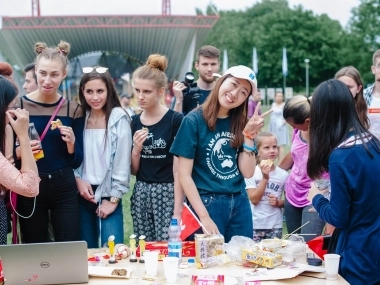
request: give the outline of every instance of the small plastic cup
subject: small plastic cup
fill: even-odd
[[[263,250],[268,251],[274,253],[282,249],[282,240],[278,239],[263,239],[261,242]]]
[[[144,256],[145,266],[145,270],[146,274],[153,277],[157,275],[158,261],[159,252],[157,251],[145,251],[143,255]]]
[[[326,279],[329,280],[336,280],[338,277],[338,271],[339,267],[340,255],[336,254],[325,254],[324,257],[325,267],[326,275]]]
[[[177,257],[164,257],[163,259],[164,271],[167,284],[168,283],[176,283],[177,279],[178,270],[178,266],[179,258]]]

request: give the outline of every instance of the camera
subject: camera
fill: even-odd
[[[184,114],[189,112],[195,108],[200,105],[200,103],[199,98],[203,96],[196,82],[194,82],[195,78],[194,74],[191,72],[187,72],[185,75],[185,79],[182,83],[187,87],[183,91],[184,98],[183,105],[183,110]]]
[[[195,78],[194,74],[191,72],[187,72],[185,75],[185,80],[181,82],[186,86],[186,89],[183,90],[183,95],[185,96],[191,93],[195,93],[191,91],[193,90],[191,89],[197,88],[197,84],[198,83],[194,82]]]

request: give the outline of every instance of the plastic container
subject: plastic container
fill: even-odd
[[[268,251],[274,253],[282,249],[282,240],[280,239],[265,239],[261,241],[262,246],[263,250]]]
[[[181,263],[182,259],[182,242],[180,237],[181,233],[181,228],[176,219],[173,218],[169,227],[168,232],[169,237],[168,242],[168,256],[171,257],[178,257],[179,259],[179,263]]]

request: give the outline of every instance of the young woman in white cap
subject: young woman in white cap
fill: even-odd
[[[202,223],[204,232],[212,234],[222,233],[227,243],[235,234],[252,238],[253,229],[250,206],[245,189],[244,178],[252,178],[256,164],[255,160],[256,150],[253,139],[264,123],[263,117],[268,114],[258,115],[256,110],[251,119],[247,119],[247,108],[249,96],[257,92],[257,82],[255,74],[252,70],[244,66],[236,66],[228,69],[218,81],[203,105],[188,114],[183,121],[170,151],[178,157],[179,180],[189,202]]]

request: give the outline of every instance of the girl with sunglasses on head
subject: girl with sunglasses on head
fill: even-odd
[[[38,170],[30,146],[28,134],[29,122],[29,115],[27,111],[19,109],[15,102],[17,95],[17,90],[14,83],[11,78],[0,75],[0,165],[0,244],[6,244],[8,228],[7,221],[7,213],[4,199],[7,189],[21,195],[28,197],[33,197],[37,195],[39,190],[39,183]],[[6,134],[6,128],[10,124],[19,139],[20,149],[20,153],[22,160],[21,168],[19,171],[12,163],[12,150],[7,152],[7,148],[9,147],[8,134]],[[0,73],[4,74],[1,66]]]
[[[250,205],[245,188],[244,178],[249,178],[253,176],[256,164],[255,159],[256,150],[253,139],[263,126],[264,122],[263,117],[271,111],[259,116],[260,103],[259,102],[252,117],[248,121],[247,117],[248,97],[257,93],[257,81],[254,73],[250,68],[243,66],[236,66],[227,70],[223,77],[218,79],[214,88],[204,103],[185,117],[171,149],[172,154],[178,156],[179,164],[179,179],[188,200],[204,226],[203,231],[210,234],[222,234],[227,242],[235,235],[245,236],[252,238],[253,229]]]
[[[157,54],[153,54],[148,57],[146,64],[138,68],[133,74],[133,83],[135,96],[143,112],[132,117],[132,129],[134,145],[132,151],[132,174],[136,176],[136,181],[131,199],[131,212],[133,220],[134,231],[137,236],[145,235],[147,241],[164,241],[168,239],[168,229],[172,216],[180,220],[183,201],[183,195],[177,177],[177,159],[169,151],[182,120],[183,115],[168,108],[160,103],[165,95],[167,83],[167,78],[164,72],[167,66],[167,60],[165,56]]]
[[[129,116],[121,106],[111,75],[105,67],[83,68],[84,74],[81,79],[79,87],[79,99],[86,114],[84,136],[84,160],[80,167],[75,170],[76,182],[78,187],[81,218],[81,239],[86,241],[89,249],[100,247],[107,242],[110,235],[115,235],[114,243],[124,243],[123,215],[121,198],[129,189],[132,140]]]
[[[30,117],[42,141],[31,141],[32,150],[35,155],[41,180],[40,187],[40,193],[35,201],[29,198],[19,197],[17,203],[17,209],[20,215],[20,226],[23,239],[25,243],[49,242],[48,229],[50,215],[55,241],[59,242],[79,240],[79,204],[73,168],[78,168],[83,161],[83,138],[84,118],[82,108],[76,103],[66,99],[58,93],[58,88],[67,74],[68,55],[70,51],[70,44],[62,41],[55,47],[49,47],[44,43],[39,42],[34,45],[37,56],[35,60],[36,65],[35,70],[38,86],[37,90],[18,99],[19,105],[29,111]],[[51,122],[59,119],[61,124],[55,129]],[[15,153],[19,156],[18,146]]]

